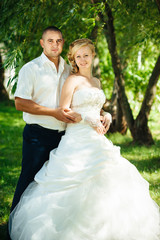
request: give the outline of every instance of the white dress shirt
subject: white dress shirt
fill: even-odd
[[[14,95],[15,97],[19,97],[25,99],[31,100],[42,106],[50,108],[57,108],[59,105],[59,103],[62,87],[66,78],[70,75],[70,69],[69,65],[67,65],[61,56],[60,59],[58,73],[54,63],[49,60],[43,52],[41,56],[29,62],[22,67],[19,73],[17,87],[16,91]],[[46,128],[53,129],[61,131],[65,129],[66,124],[64,122],[60,121],[53,117],[49,116],[40,115],[36,115],[24,112],[23,117],[24,121],[28,124],[38,124]]]

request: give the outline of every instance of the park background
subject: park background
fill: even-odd
[[[106,96],[106,101],[104,109],[112,114],[113,120],[109,133],[105,135],[115,144],[121,146],[121,154],[136,166],[142,175],[150,184],[150,193],[153,199],[160,205],[160,83],[159,79],[160,73],[160,0],[101,0],[63,0],[65,1],[58,0],[4,0],[0,2],[0,118],[0,227],[0,239],[6,239],[6,228],[11,204],[16,184],[20,171],[21,161],[22,135],[24,124],[22,117],[22,113],[15,110],[13,98],[13,94],[16,88],[18,73],[21,67],[27,62],[40,55],[42,51],[39,42],[43,30],[48,26],[54,25],[58,27],[62,30],[65,41],[64,48],[62,55],[67,61],[67,53],[69,44],[74,40],[80,38],[90,38],[95,43],[96,51],[96,55],[93,66],[94,75],[100,79]]]

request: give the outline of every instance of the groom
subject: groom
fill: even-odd
[[[35,175],[43,165],[49,158],[49,152],[53,149],[57,147],[64,132],[65,127],[65,123],[73,123],[79,120],[70,114],[69,110],[65,109],[59,108],[59,100],[62,87],[65,80],[70,73],[70,67],[66,64],[64,60],[60,55],[63,48],[64,41],[61,30],[54,26],[46,28],[43,32],[40,42],[43,49],[41,56],[24,65],[19,73],[17,88],[15,94],[15,103],[16,109],[23,112],[23,118],[26,123],[23,134],[22,168],[20,176],[17,185],[11,209],[11,212],[19,201],[22,194],[29,184],[29,183],[33,181]]]

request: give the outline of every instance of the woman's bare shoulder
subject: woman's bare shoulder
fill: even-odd
[[[64,83],[64,87],[76,89],[79,85],[81,81],[80,76],[79,76],[75,74],[72,74],[68,76]]]
[[[75,82],[75,84],[79,84],[80,80],[81,82],[83,77],[79,75],[75,74],[70,74],[72,75],[69,75],[67,79],[64,81],[68,83],[71,82]]]
[[[100,79],[99,79],[95,77],[93,78],[95,82],[98,86],[100,89],[101,87],[101,83]]]
[[[64,83],[65,84],[69,84],[74,82],[75,80],[75,75],[71,74],[73,75],[69,75],[66,79]]]

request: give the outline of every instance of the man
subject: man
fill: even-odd
[[[64,60],[60,55],[62,51],[64,42],[61,31],[56,27],[52,26],[45,29],[40,40],[40,43],[43,49],[43,52],[41,56],[24,65],[20,71],[17,87],[15,94],[15,103],[16,109],[23,112],[23,118],[26,123],[23,134],[23,149],[22,168],[13,200],[11,211],[12,211],[19,201],[22,194],[29,184],[29,183],[33,181],[35,175],[46,161],[49,159],[49,152],[53,149],[57,147],[65,128],[65,123],[72,123],[78,121],[73,115],[69,114],[69,110],[59,108],[59,100],[62,87],[65,80],[70,73],[70,67],[66,64]]]

